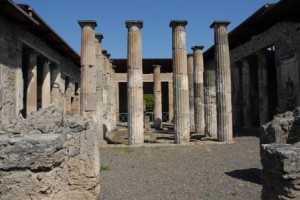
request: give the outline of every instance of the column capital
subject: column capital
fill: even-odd
[[[192,53],[188,53],[187,55],[188,59],[189,57],[193,57],[193,54]]]
[[[108,52],[106,51],[108,50],[102,50],[103,57],[104,56],[106,56]]]
[[[154,70],[156,68],[161,68],[161,65],[153,65]]]
[[[103,38],[104,38],[103,34],[102,33],[99,33],[95,34],[96,41],[97,39],[99,43],[101,43]]]
[[[199,50],[203,50],[204,46],[202,45],[196,45],[198,46],[193,46],[190,48],[194,51]]]
[[[227,27],[231,22],[230,20],[216,20],[211,24],[210,28],[217,28],[221,26],[223,26]]]
[[[170,25],[169,23],[169,27],[176,28],[178,26],[186,26],[188,23],[188,21],[184,20],[171,20]]]
[[[97,27],[97,23],[96,20],[78,20],[78,23],[80,26],[82,28],[86,26],[92,26],[93,28]]]
[[[133,26],[135,26],[139,28],[139,29],[143,28],[143,21],[141,20],[126,20],[125,25],[126,23],[126,28],[128,28],[128,29]]]

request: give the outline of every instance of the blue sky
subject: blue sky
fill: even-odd
[[[77,21],[87,19],[97,20],[96,33],[100,33],[104,34],[103,45],[103,49],[107,49],[111,54],[113,58],[127,58],[127,31],[125,24],[125,20],[144,20],[144,26],[142,33],[142,48],[143,58],[166,58],[171,57],[172,53],[171,48],[171,29],[169,26],[170,20],[175,19],[188,20],[188,25],[186,26],[187,42],[187,51],[191,52],[190,47],[196,45],[204,45],[207,50],[213,43],[213,30],[209,28],[210,24],[215,20],[232,20],[228,28],[229,32],[266,3],[275,3],[279,1],[275,0],[103,0],[105,1],[96,0],[15,0],[16,3],[23,3],[32,6],[45,21],[76,51],[80,53],[80,43],[81,31]]]

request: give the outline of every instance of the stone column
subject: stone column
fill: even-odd
[[[57,107],[61,107],[62,109],[62,102],[64,102],[63,95],[63,86],[64,88],[62,81],[61,73],[61,69],[59,65],[53,63],[52,65],[51,63],[51,104]],[[64,103],[63,104],[64,106]]]
[[[240,69],[238,63],[234,63],[232,66],[231,70],[232,78],[232,99],[233,105],[232,109],[233,121],[233,127],[236,128],[240,128],[241,126],[240,121],[240,96],[241,98],[240,91],[240,78],[239,71]]]
[[[190,125],[189,102],[188,77],[187,74],[187,64],[186,41],[185,26],[187,25],[187,21],[175,20],[170,21],[170,27],[172,27],[172,41],[173,73],[174,95],[175,96],[174,101],[174,109],[175,113],[174,116],[174,120],[175,144],[184,144],[189,143],[190,139]]]
[[[251,89],[251,85],[250,68],[249,63],[247,59],[243,59],[242,62],[242,84],[243,90],[242,88],[243,96],[243,113],[244,127],[247,128],[251,128],[253,124],[252,123],[252,117],[251,98],[251,92],[250,94]]]
[[[269,113],[268,94],[268,83],[267,66],[267,62],[265,52],[263,49],[257,52],[258,66],[258,80],[259,100],[259,109],[260,125],[262,125],[268,122],[269,120]]]
[[[198,134],[204,134],[205,130],[204,108],[204,77],[203,79],[204,71],[204,66],[202,49],[205,48],[202,46],[194,46],[192,47],[194,59],[194,72],[193,70],[194,78],[194,83],[193,81],[194,87],[194,96],[195,100],[194,104],[195,114],[195,132]]]
[[[119,115],[119,83],[116,79],[115,85],[116,91],[115,89],[116,103],[116,123],[119,123],[120,120]]]
[[[115,84],[115,65],[112,64],[113,62],[111,59],[111,68],[110,66],[111,70],[111,90],[110,94],[111,98],[110,103],[111,101],[111,112],[112,116],[111,121],[112,130],[115,130],[116,128],[116,102],[115,89],[116,91]]]
[[[43,67],[42,71],[43,75],[42,90],[42,108],[45,108],[49,106],[50,105],[51,95],[51,87],[50,70],[50,65],[49,61],[45,59],[43,62]]]
[[[33,51],[29,51],[28,58],[28,63],[27,70],[28,68],[27,77],[28,75],[27,82],[26,101],[26,114],[27,116],[31,113],[35,111],[37,111],[37,54]]]
[[[190,129],[191,131],[195,131],[195,114],[194,103],[195,105],[194,96],[194,79],[193,75],[194,71],[194,61],[193,54],[188,54],[187,57],[187,70],[188,76],[189,98],[189,103],[190,121]]]
[[[143,85],[142,58],[141,29],[143,26],[143,21],[137,21],[131,20],[133,21],[126,21],[126,28],[128,28],[128,48],[127,67],[127,71],[128,105],[128,141],[129,145],[143,144],[144,140],[144,132],[143,123],[144,119],[143,112]]]
[[[107,54],[107,50],[102,50],[102,56],[103,68],[102,72],[103,84],[103,116],[104,132],[104,136],[107,132],[107,121],[108,103],[108,87],[107,80],[108,82],[107,73],[107,59],[108,61]]]
[[[103,66],[102,49],[102,43],[103,35],[100,33],[95,35],[96,40],[95,43],[96,63],[97,80],[96,91],[97,98],[96,99],[96,117],[98,130],[97,130],[99,138],[99,143],[106,143],[104,142],[103,125],[103,87],[102,70]]]
[[[215,67],[205,67],[204,74],[204,93],[205,113],[205,136],[213,139],[217,139],[217,116],[216,97],[216,86],[215,77],[216,75],[215,71]]]
[[[233,137],[232,120],[232,113],[231,90],[231,78],[230,63],[229,48],[227,30],[227,26],[231,23],[228,21],[214,21],[210,28],[214,28],[215,36],[215,50],[216,72],[217,99],[217,113],[218,135],[218,140],[222,142],[231,142]]]
[[[155,120],[158,119],[162,120],[162,101],[161,84],[161,79],[160,70],[161,66],[157,65],[154,65],[153,81],[154,83],[154,118]]]
[[[173,92],[174,94],[173,87],[173,81],[169,81],[168,84],[168,96],[169,110],[168,108],[169,114],[168,113],[169,118],[169,122],[173,122],[174,112],[174,101]]]
[[[96,109],[96,102],[95,100],[97,96],[96,94],[97,78],[97,73],[95,65],[96,65],[95,40],[95,28],[97,25],[96,21],[92,20],[79,20],[78,23],[82,29],[81,50],[81,78],[80,85],[81,83],[80,90],[80,114],[83,116],[94,116]]]

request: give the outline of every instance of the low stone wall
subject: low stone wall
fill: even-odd
[[[261,133],[260,143],[263,144],[269,144],[273,143],[284,144],[289,143],[287,144],[292,144],[297,142],[300,141],[300,106],[293,111],[293,112],[289,111],[282,114],[275,115],[273,120],[262,126],[260,131]]]
[[[98,199],[100,191],[99,180],[100,163],[99,159],[98,140],[94,128],[94,124],[92,119],[75,116],[73,117],[64,115],[63,112],[58,110],[53,107],[50,107],[33,114],[26,119],[15,119],[11,124],[3,126],[0,132],[0,200],[21,199],[76,199]]]
[[[292,112],[288,112],[274,116],[274,119],[261,127],[261,152],[260,150],[261,157],[261,161],[263,169],[261,173],[261,179],[263,186],[261,196],[263,200],[290,199],[300,199],[300,123],[300,115],[299,108],[297,108]]]
[[[265,144],[261,146],[261,161],[263,168],[261,175],[261,178],[263,186],[261,198],[266,200],[287,199],[300,199],[300,144],[299,147],[288,144],[276,144]]]

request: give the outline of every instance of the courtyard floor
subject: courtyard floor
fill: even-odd
[[[101,174],[100,178],[101,192],[101,200],[176,200],[193,200],[206,199],[210,200],[219,199],[225,200],[234,199],[249,200],[256,199],[260,199],[261,188],[260,177],[261,166],[259,152],[259,139],[252,130],[236,132],[233,144],[221,144],[211,141],[199,141],[195,136],[191,145],[171,145],[171,140],[167,138],[173,136],[168,133],[166,137],[158,136],[168,142],[151,142],[141,147],[129,147],[125,145],[108,145],[100,148],[101,160]],[[125,136],[122,128],[112,136],[119,139],[119,144]]]

